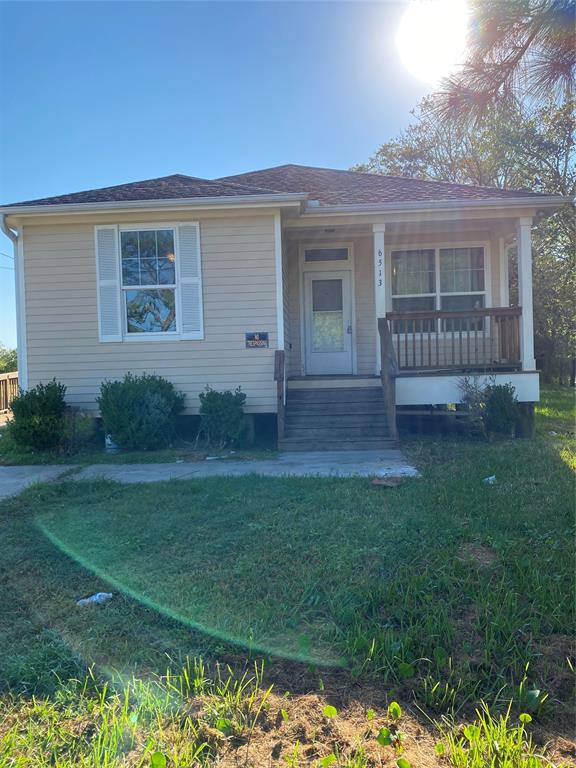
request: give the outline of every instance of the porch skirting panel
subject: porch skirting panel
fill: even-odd
[[[434,375],[428,372],[423,374],[401,375],[396,378],[396,406],[423,405],[442,405],[461,402],[461,392],[457,384],[462,379],[462,375]],[[539,372],[527,372],[492,374],[480,374],[474,377],[478,383],[513,384],[519,402],[537,402],[539,398]]]

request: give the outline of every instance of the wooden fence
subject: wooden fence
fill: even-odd
[[[0,373],[0,414],[4,414],[9,411],[11,402],[18,392],[18,372],[12,372],[8,373]]]

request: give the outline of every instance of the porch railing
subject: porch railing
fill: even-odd
[[[9,373],[0,373],[0,414],[6,413],[10,408],[10,404],[18,392],[18,372],[11,372]]]
[[[277,418],[278,440],[283,440],[285,431],[285,401],[286,397],[285,392],[285,350],[276,350],[274,361],[274,377],[277,387]]]
[[[484,370],[503,368],[517,369],[521,365],[519,332],[521,312],[520,307],[505,307],[455,311],[443,311],[389,312],[386,316],[390,325],[391,340],[399,370],[435,369]]]
[[[384,400],[389,431],[391,439],[396,440],[398,435],[397,431],[396,412],[396,377],[398,370],[397,362],[393,346],[388,321],[384,318],[378,318],[378,328],[380,343],[381,379]]]

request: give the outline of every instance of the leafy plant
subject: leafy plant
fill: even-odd
[[[336,717],[337,713],[337,708],[331,705],[326,705],[323,709],[323,713],[325,717],[330,718]]]
[[[539,715],[545,703],[549,698],[548,694],[542,691],[529,683],[528,678],[528,673],[529,665],[527,664],[525,668],[523,677],[518,685],[517,696],[517,703],[520,709],[526,713],[527,718],[530,714]]]
[[[17,445],[41,451],[53,449],[60,447],[64,434],[64,414],[66,406],[65,400],[66,386],[54,380],[45,384],[40,383],[27,391],[21,390],[11,404],[13,418],[9,427],[13,440]]]
[[[237,444],[240,440],[245,429],[244,416],[244,406],[247,396],[242,392],[240,387],[233,391],[228,390],[220,392],[207,387],[205,392],[200,393],[200,412],[201,418],[200,433],[204,435],[209,444],[220,448]]]
[[[513,434],[519,415],[517,398],[516,398],[514,385],[508,384],[502,384],[500,385],[489,385],[486,389],[486,404],[484,418],[485,427],[488,433],[502,434],[509,435]]]
[[[543,768],[549,763],[535,753],[530,736],[526,733],[525,726],[531,720],[521,715],[519,725],[513,725],[510,720],[510,705],[504,714],[496,717],[491,714],[487,705],[483,703],[482,708],[476,711],[477,721],[465,727],[461,736],[450,733],[445,734],[448,755],[454,768],[482,768],[486,766],[522,768]]]
[[[389,716],[395,721],[399,720],[402,716],[402,710],[400,705],[396,701],[392,701],[388,706],[387,711]]]
[[[176,417],[183,410],[185,395],[177,392],[173,384],[162,377],[148,374],[136,375],[129,373],[122,380],[102,383],[98,403],[104,426],[105,433],[111,435],[114,442],[123,448],[137,450],[149,450],[165,447],[174,438]]]

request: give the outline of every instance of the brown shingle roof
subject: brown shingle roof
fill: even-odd
[[[210,180],[178,174],[143,181],[16,203],[4,207],[47,205],[88,204],[205,198],[229,198],[248,195],[300,194],[307,195],[310,201],[318,201],[320,206],[397,204],[420,202],[465,201],[500,200],[524,198],[545,199],[549,196],[522,190],[509,190],[452,183],[294,165],[283,165],[272,168]]]
[[[349,205],[389,203],[487,200],[531,197],[538,198],[547,196],[524,190],[504,190],[496,188],[476,186],[350,171],[346,171],[289,164],[221,178],[222,181],[262,186],[281,192],[307,192],[310,200],[318,200],[321,205]]]
[[[221,180],[208,180],[180,174],[175,174],[154,179],[91,190],[15,203],[5,207],[17,206],[48,205],[117,202],[132,202],[136,201],[197,198],[230,197],[245,195],[257,195],[276,194],[273,190],[261,189],[255,186],[248,186],[240,182],[228,182]]]

